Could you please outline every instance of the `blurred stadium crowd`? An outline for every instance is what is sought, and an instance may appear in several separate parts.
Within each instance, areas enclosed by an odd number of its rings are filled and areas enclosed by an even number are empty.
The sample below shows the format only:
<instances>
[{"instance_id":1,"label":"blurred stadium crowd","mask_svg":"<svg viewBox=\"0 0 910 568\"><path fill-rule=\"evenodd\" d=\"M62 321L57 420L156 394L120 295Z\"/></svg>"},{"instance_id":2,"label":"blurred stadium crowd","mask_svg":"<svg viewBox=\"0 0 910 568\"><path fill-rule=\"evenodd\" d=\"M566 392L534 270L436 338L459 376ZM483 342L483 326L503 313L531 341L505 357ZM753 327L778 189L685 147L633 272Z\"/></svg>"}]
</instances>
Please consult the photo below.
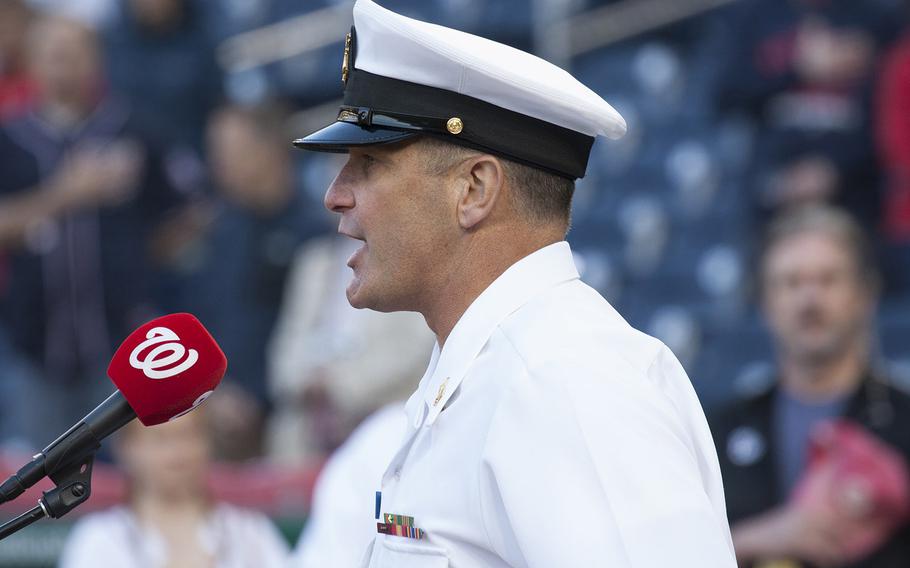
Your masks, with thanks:
<instances>
[{"instance_id":1,"label":"blurred stadium crowd","mask_svg":"<svg viewBox=\"0 0 910 568\"><path fill-rule=\"evenodd\" d=\"M434 339L416 314L379 315L350 309L343 294L352 244L334 236L333 220L320 201L341 158L294 151L289 141L334 118L340 91L341 40L351 21L348 0L0 0L0 444L13 456L43 447L111 391L104 372L114 348L133 328L157 315L184 310L199 316L230 360L226 381L208 403L214 456L222 462L314 469L372 412L409 394L422 373ZM810 203L831 203L851 212L871 239L884 284L875 324L874 359L896 383L910 384L910 32L907 5L897 0L386 0L390 9L502 41L558 62L613 104L629 121L629 135L617 142L598 141L575 197L572 242L583 279L602 292L633 325L665 341L683 362L707 409L762 390L774 377L772 342L757 303L756 258L766 224L783 212Z\"/></svg>"}]
</instances>

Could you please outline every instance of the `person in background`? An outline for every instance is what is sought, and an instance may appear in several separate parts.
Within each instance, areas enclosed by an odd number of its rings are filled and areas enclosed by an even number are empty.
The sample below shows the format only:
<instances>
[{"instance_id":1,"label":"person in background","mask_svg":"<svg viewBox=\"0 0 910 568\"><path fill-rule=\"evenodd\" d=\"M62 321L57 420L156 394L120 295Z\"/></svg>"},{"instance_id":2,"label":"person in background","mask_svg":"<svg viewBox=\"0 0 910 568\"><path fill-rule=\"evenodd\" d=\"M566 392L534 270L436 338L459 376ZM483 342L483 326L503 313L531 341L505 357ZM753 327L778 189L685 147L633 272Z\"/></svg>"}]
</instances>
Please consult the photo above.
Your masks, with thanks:
<instances>
[{"instance_id":1,"label":"person in background","mask_svg":"<svg viewBox=\"0 0 910 568\"><path fill-rule=\"evenodd\" d=\"M763 561L789 560L788 566L848 566L876 568L896 568L910 565L910 525L888 523L872 536L883 543L856 559L849 554L855 539L878 520L875 506L853 513L844 508L815 506L798 496L811 484L821 493L835 495L844 489L837 480L822 481L809 473L809 450L821 424L844 418L859 426L889 452L910 459L910 395L890 385L874 360L873 327L879 281L862 230L847 213L824 205L796 209L773 222L760 263L763 306L777 348L777 383L764 393L738 401L709 417L719 454L735 548L741 566L760 566ZM906 468L900 475L906 480Z\"/></svg>"},{"instance_id":2,"label":"person in background","mask_svg":"<svg viewBox=\"0 0 910 568\"><path fill-rule=\"evenodd\" d=\"M167 143L171 150L167 155L175 168L199 157L203 147L206 118L219 102L222 93L221 72L214 59L215 40L208 27L205 9L207 3L193 0L121 0L119 10L103 34L111 88L133 102L138 120Z\"/></svg>"},{"instance_id":3,"label":"person in background","mask_svg":"<svg viewBox=\"0 0 910 568\"><path fill-rule=\"evenodd\" d=\"M268 349L269 387L273 407L268 430L268 455L277 462L296 463L320 460L337 447L366 416L390 401L408 398L426 365L433 338L422 317L414 312L388 313L354 309L347 301L344 290L349 270L346 263L356 248L356 242L334 235L314 240L303 247L295 259L280 317Z\"/></svg>"},{"instance_id":4,"label":"person in background","mask_svg":"<svg viewBox=\"0 0 910 568\"><path fill-rule=\"evenodd\" d=\"M149 297L147 242L159 219L180 201L162 171L154 143L133 122L128 103L106 92L96 34L78 22L45 14L35 19L28 31L28 69L40 92L32 110L0 126L0 247L9 254L9 270L4 294L0 297L0 317L16 350L39 372L43 380L31 382L21 399L41 404L42 411L33 410L32 443L41 447L70 425L107 394L103 372L116 345L136 327L156 314Z\"/></svg>"},{"instance_id":5,"label":"person in background","mask_svg":"<svg viewBox=\"0 0 910 568\"><path fill-rule=\"evenodd\" d=\"M855 2L851 0L745 0L734 5L723 71L717 102L722 110L743 113L759 124L751 179L757 210L766 215L799 204L826 202L846 207L871 227L878 216L878 174L874 159L872 98L878 54L896 34L899 18L893 2Z\"/></svg>"},{"instance_id":6,"label":"person in background","mask_svg":"<svg viewBox=\"0 0 910 568\"><path fill-rule=\"evenodd\" d=\"M65 162L55 155L61 150L52 146L46 148L47 158L39 159L41 130L51 130L62 143L70 130L78 130L82 121L97 113L122 123L125 116L121 101L104 100L96 40L91 30L74 21L41 16L33 27L28 25L32 18L24 5L15 1L0 3L0 36L4 81L0 98L0 118L6 118L0 131L0 140L6 159L2 161L4 176L0 193L0 249L18 244L36 223L80 208L120 202L134 181L136 165L128 145L114 145L113 150L96 147L73 153ZM38 107L24 117L15 120L32 104ZM18 191L27 186L33 191ZM46 178L40 185L37 178Z\"/></svg>"},{"instance_id":7,"label":"person in background","mask_svg":"<svg viewBox=\"0 0 910 568\"><path fill-rule=\"evenodd\" d=\"M35 85L25 68L25 35L31 15L29 8L22 0L3 0L0 4L0 122L22 113L33 102L36 92Z\"/></svg>"},{"instance_id":8,"label":"person in background","mask_svg":"<svg viewBox=\"0 0 910 568\"><path fill-rule=\"evenodd\" d=\"M206 10L216 10L220 3L195 0L114 0L115 4L101 30L107 78L111 90L129 101L136 122L147 132L158 140L162 165L175 189L191 204L168 219L152 244L153 260L156 266L153 285L154 301L168 312L180 309L181 296L186 257L180 257L184 241L190 240L207 219L205 207L199 202L209 196L210 184L204 156L204 140L207 117L222 98L222 74L214 59L215 40L210 29L211 14Z\"/></svg>"},{"instance_id":9,"label":"person in background","mask_svg":"<svg viewBox=\"0 0 910 568\"><path fill-rule=\"evenodd\" d=\"M287 113L278 103L251 108L229 105L218 108L210 117L207 139L210 168L216 195L208 204L207 222L195 239L183 243L189 260L182 308L196 313L218 341L229 360L227 393L214 405L221 431L217 438L233 441L218 448L232 453L221 457L240 459L260 454L261 420L268 405L266 381L266 346L278 317L291 265L301 245L311 237L325 231L324 215L308 203L297 185L286 133Z\"/></svg>"},{"instance_id":10,"label":"person in background","mask_svg":"<svg viewBox=\"0 0 910 568\"><path fill-rule=\"evenodd\" d=\"M268 518L258 513L215 501L208 490L206 478L210 462L210 425L205 406L172 421L146 429L136 420L125 427L116 442L116 453L128 481L128 503L102 512L90 514L78 521L69 535L60 558L59 568L93 568L100 565L129 568L284 568L287 558L287 546L279 532Z\"/></svg>"}]
</instances>

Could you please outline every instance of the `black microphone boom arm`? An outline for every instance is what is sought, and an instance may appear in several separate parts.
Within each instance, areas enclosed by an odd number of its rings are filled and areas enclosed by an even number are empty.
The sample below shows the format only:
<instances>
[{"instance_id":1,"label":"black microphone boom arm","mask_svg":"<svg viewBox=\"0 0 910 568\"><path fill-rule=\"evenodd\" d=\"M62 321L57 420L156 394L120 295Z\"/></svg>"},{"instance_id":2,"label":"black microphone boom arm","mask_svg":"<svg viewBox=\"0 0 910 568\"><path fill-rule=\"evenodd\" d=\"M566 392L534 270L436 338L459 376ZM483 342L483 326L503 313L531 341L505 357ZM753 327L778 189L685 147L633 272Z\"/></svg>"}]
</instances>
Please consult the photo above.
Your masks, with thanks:
<instances>
[{"instance_id":1,"label":"black microphone boom arm","mask_svg":"<svg viewBox=\"0 0 910 568\"><path fill-rule=\"evenodd\" d=\"M134 419L136 415L119 390L118 390L66 432L50 444L39 454L0 485L0 503L7 502L19 496L27 489L45 477L50 477L56 482L57 473L68 472L72 465L81 465L99 449L101 440Z\"/></svg>"}]
</instances>

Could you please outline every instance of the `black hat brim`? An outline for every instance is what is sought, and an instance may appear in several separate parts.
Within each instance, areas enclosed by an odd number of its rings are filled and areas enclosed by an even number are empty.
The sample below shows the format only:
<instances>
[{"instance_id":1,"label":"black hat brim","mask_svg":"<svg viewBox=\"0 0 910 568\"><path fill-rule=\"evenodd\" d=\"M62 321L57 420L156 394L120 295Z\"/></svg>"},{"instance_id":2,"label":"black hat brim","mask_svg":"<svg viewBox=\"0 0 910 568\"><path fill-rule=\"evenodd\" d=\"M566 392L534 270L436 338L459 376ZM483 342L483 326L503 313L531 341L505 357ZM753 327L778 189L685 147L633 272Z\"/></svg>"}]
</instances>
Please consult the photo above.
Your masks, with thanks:
<instances>
[{"instance_id":1,"label":"black hat brim","mask_svg":"<svg viewBox=\"0 0 910 568\"><path fill-rule=\"evenodd\" d=\"M363 127L356 124L342 121L337 121L305 137L292 141L295 147L306 150L339 153L347 152L350 147L365 146L398 142L410 138L419 134L419 132L378 127Z\"/></svg>"}]
</instances>

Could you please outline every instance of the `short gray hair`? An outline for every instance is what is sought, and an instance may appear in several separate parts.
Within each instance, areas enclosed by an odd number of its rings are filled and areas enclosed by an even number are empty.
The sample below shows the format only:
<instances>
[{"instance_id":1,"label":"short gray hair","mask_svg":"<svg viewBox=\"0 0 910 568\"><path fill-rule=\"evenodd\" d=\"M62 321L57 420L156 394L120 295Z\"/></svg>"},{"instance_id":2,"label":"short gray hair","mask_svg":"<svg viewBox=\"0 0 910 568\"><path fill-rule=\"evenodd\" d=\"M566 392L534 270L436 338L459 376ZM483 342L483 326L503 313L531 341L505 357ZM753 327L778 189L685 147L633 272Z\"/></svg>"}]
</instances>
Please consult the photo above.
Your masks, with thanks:
<instances>
[{"instance_id":1,"label":"short gray hair","mask_svg":"<svg viewBox=\"0 0 910 568\"><path fill-rule=\"evenodd\" d=\"M845 210L830 205L820 204L812 204L785 211L771 221L766 231L760 257L760 268L763 273L766 260L771 250L784 241L796 235L808 232L824 233L841 242L852 256L859 280L865 282L876 293L881 285L880 276L872 247L866 233L856 220Z\"/></svg>"},{"instance_id":2,"label":"short gray hair","mask_svg":"<svg viewBox=\"0 0 910 568\"><path fill-rule=\"evenodd\" d=\"M514 189L515 201L518 212L530 222L543 223L562 222L568 228L570 221L572 196L574 192L574 180L511 160L497 156L503 165L506 176ZM480 153L481 151L453 144L425 135L420 141L427 158L426 168L429 173L441 176L459 161Z\"/></svg>"}]
</instances>

